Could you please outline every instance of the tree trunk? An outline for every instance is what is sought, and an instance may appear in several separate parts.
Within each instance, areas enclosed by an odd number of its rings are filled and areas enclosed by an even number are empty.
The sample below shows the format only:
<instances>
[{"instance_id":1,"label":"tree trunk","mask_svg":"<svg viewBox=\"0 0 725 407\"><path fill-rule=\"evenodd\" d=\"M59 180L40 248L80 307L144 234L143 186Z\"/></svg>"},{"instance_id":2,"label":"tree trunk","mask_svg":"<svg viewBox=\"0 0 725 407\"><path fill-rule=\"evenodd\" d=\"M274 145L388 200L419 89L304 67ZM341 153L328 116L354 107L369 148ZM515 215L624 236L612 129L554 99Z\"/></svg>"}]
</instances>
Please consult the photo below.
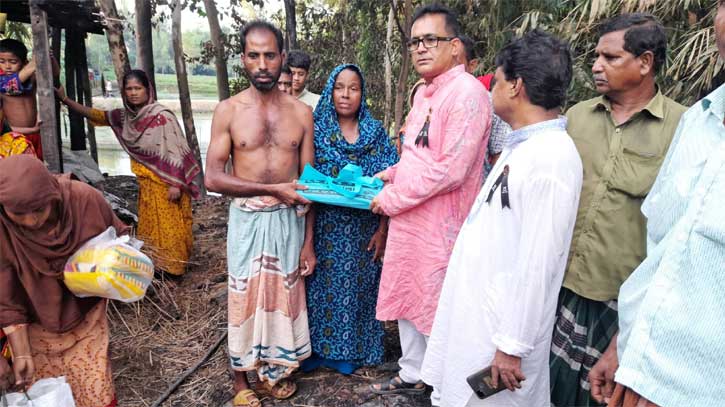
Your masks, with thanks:
<instances>
[{"instance_id":1,"label":"tree trunk","mask_svg":"<svg viewBox=\"0 0 725 407\"><path fill-rule=\"evenodd\" d=\"M410 54L407 49L406 43L410 34L412 15L412 0L405 0L404 9L404 21L403 32L401 32L401 63L396 92L395 115L395 134L398 134L402 125L404 108L407 97L407 83L410 67Z\"/></svg>"},{"instance_id":2,"label":"tree trunk","mask_svg":"<svg viewBox=\"0 0 725 407\"><path fill-rule=\"evenodd\" d=\"M211 41L214 48L217 84L219 101L224 100L230 97L229 81L223 33L220 27L215 0L204 0L205 8L210 30Z\"/></svg>"},{"instance_id":3,"label":"tree trunk","mask_svg":"<svg viewBox=\"0 0 725 407\"><path fill-rule=\"evenodd\" d=\"M180 102L184 127L187 140L199 165L202 170L195 181L198 185L203 195L206 196L206 190L204 185L203 164L201 158L199 143L196 135L192 111L187 72L185 63L182 43L181 24L181 16L182 6L180 0L175 0L169 4L172 9L172 40L174 52L174 57L179 93Z\"/></svg>"},{"instance_id":4,"label":"tree trunk","mask_svg":"<svg viewBox=\"0 0 725 407\"><path fill-rule=\"evenodd\" d=\"M46 12L39 7L36 0L30 0L29 6L33 40L33 57L37 64L36 73L37 84L36 91L39 107L47 107L38 109L39 116L43 155L50 171L59 173L63 171L60 137L56 130L57 117L55 109L49 107L56 103L53 85L53 77L49 51L48 25Z\"/></svg>"},{"instance_id":5,"label":"tree trunk","mask_svg":"<svg viewBox=\"0 0 725 407\"><path fill-rule=\"evenodd\" d=\"M103 14L106 18L106 35L111 54L119 90L122 91L122 79L126 72L131 70L128 55L123 36L123 25L119 17L114 0L98 0Z\"/></svg>"},{"instance_id":6,"label":"tree trunk","mask_svg":"<svg viewBox=\"0 0 725 407\"><path fill-rule=\"evenodd\" d=\"M298 45L296 31L296 11L295 0L284 0L285 11L286 19L286 36L288 39L287 50L298 49Z\"/></svg>"},{"instance_id":7,"label":"tree trunk","mask_svg":"<svg viewBox=\"0 0 725 407\"><path fill-rule=\"evenodd\" d=\"M155 88L155 78L152 39L152 26L151 21L152 15L151 0L135 0L136 24L136 29L135 33L137 48L137 64L147 75Z\"/></svg>"},{"instance_id":8,"label":"tree trunk","mask_svg":"<svg viewBox=\"0 0 725 407\"><path fill-rule=\"evenodd\" d=\"M346 33L347 23L345 20L347 16L347 4L346 0L340 0L339 6L339 14L338 12L339 17L342 21L341 28L341 49L346 51L347 47L346 45L347 43L347 35Z\"/></svg>"},{"instance_id":9,"label":"tree trunk","mask_svg":"<svg viewBox=\"0 0 725 407\"><path fill-rule=\"evenodd\" d=\"M384 127L388 132L392 114L391 107L392 109L392 62L390 52L392 45L392 37L394 25L394 8L391 6L388 14L387 27L384 55L384 71L385 91L384 114Z\"/></svg>"}]
</instances>

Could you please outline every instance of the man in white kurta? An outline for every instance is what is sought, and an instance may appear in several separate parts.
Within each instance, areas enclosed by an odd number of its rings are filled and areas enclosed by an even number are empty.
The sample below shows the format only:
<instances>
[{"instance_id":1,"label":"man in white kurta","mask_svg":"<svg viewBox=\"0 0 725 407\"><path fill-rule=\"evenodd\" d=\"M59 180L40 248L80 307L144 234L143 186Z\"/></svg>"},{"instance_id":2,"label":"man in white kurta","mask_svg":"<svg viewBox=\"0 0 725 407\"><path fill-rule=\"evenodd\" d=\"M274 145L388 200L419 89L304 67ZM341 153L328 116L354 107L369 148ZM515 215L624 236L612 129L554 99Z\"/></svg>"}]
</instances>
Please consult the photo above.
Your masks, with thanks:
<instances>
[{"instance_id":1,"label":"man in white kurta","mask_svg":"<svg viewBox=\"0 0 725 407\"><path fill-rule=\"evenodd\" d=\"M568 47L544 32L532 32L503 49L493 91L494 108L514 128L499 159L478 196L458 236L448 268L422 369L423 380L440 391L440 406L451 407L473 406L549 406L549 352L558 294L561 286L576 215L582 179L582 164L574 144L566 131L566 119L557 115L559 106L564 103L568 85L571 79L571 68ZM466 381L466 377L492 364L499 366L502 378L507 366L516 366L516 375L526 377L520 384L483 400L477 398ZM529 72L543 66L549 85L526 86ZM501 360L514 361L508 365L500 364Z\"/></svg>"}]
</instances>

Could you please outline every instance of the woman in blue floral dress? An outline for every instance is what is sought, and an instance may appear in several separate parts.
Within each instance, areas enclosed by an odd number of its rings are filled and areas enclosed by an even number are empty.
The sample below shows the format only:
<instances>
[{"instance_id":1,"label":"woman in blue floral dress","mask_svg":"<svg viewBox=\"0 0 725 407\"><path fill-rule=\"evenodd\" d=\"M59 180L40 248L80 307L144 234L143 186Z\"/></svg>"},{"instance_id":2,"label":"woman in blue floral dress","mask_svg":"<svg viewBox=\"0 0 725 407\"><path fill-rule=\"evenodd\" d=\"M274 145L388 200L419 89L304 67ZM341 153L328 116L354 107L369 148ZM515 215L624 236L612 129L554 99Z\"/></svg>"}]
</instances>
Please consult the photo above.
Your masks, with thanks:
<instances>
[{"instance_id":1,"label":"woman in blue floral dress","mask_svg":"<svg viewBox=\"0 0 725 407\"><path fill-rule=\"evenodd\" d=\"M303 370L308 371L320 366L327 366L348 375L361 366L381 364L383 356L383 330L381 322L375 320L375 310L383 256L387 234L387 219L368 211L316 204L315 247L318 263L314 272L307 280L307 299L313 354L303 365ZM335 176L349 163L359 165L366 176L372 176L397 162L398 156L395 146L380 122L372 118L365 100L364 79L360 68L355 65L339 65L331 74L314 113L315 131L315 167L326 175Z\"/></svg>"}]
</instances>

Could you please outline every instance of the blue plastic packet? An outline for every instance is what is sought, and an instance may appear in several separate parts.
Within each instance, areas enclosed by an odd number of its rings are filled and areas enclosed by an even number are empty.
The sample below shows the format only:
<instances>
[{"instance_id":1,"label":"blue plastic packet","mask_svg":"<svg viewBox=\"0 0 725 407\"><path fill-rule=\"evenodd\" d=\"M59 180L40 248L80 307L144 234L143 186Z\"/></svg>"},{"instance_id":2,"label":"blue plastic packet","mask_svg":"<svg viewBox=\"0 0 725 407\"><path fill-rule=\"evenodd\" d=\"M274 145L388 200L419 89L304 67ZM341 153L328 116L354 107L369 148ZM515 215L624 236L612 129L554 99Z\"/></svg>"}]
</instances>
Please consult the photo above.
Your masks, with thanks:
<instances>
[{"instance_id":1,"label":"blue plastic packet","mask_svg":"<svg viewBox=\"0 0 725 407\"><path fill-rule=\"evenodd\" d=\"M383 188L384 182L378 178L362 176L362 170L359 166L352 164L347 164L340 172L337 178L326 176L307 164L304 168L298 183L307 186L307 190L297 192L310 201L332 205L368 210L373 199Z\"/></svg>"}]
</instances>

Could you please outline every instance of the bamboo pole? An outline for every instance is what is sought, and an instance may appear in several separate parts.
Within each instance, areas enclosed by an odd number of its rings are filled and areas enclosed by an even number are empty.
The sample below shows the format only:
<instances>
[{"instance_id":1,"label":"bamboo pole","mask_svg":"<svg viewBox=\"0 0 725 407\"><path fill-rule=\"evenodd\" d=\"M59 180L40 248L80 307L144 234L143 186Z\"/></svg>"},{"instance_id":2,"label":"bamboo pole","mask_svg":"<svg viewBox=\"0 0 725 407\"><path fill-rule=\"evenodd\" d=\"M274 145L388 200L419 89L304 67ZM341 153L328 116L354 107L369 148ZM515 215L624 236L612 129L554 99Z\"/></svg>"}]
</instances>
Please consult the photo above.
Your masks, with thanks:
<instances>
[{"instance_id":1,"label":"bamboo pole","mask_svg":"<svg viewBox=\"0 0 725 407\"><path fill-rule=\"evenodd\" d=\"M82 78L82 88L84 96L84 104L89 107L92 107L92 89L88 73L87 52L85 42L85 38L81 38L81 42L79 45L79 62L78 69L83 73ZM87 137L91 155L94 161L98 164L98 152L94 126L90 124L90 121L87 121L87 126L86 135Z\"/></svg>"},{"instance_id":2,"label":"bamboo pole","mask_svg":"<svg viewBox=\"0 0 725 407\"><path fill-rule=\"evenodd\" d=\"M78 42L79 36L76 31L65 29L65 83L66 94L68 98L77 102L83 105L83 94L78 92L78 74L77 69L78 51ZM72 151L81 151L86 150L85 136L83 118L79 113L69 109L70 134L71 148Z\"/></svg>"},{"instance_id":3,"label":"bamboo pole","mask_svg":"<svg viewBox=\"0 0 725 407\"><path fill-rule=\"evenodd\" d=\"M51 50L54 57L60 64L61 54L61 45L62 29L58 27L51 27ZM56 113L57 120L56 121L56 133L60 139L62 133L61 130L61 104L59 100L55 98L54 108ZM54 78L53 85L54 87L58 87L60 84L60 75L56 78Z\"/></svg>"}]
</instances>

